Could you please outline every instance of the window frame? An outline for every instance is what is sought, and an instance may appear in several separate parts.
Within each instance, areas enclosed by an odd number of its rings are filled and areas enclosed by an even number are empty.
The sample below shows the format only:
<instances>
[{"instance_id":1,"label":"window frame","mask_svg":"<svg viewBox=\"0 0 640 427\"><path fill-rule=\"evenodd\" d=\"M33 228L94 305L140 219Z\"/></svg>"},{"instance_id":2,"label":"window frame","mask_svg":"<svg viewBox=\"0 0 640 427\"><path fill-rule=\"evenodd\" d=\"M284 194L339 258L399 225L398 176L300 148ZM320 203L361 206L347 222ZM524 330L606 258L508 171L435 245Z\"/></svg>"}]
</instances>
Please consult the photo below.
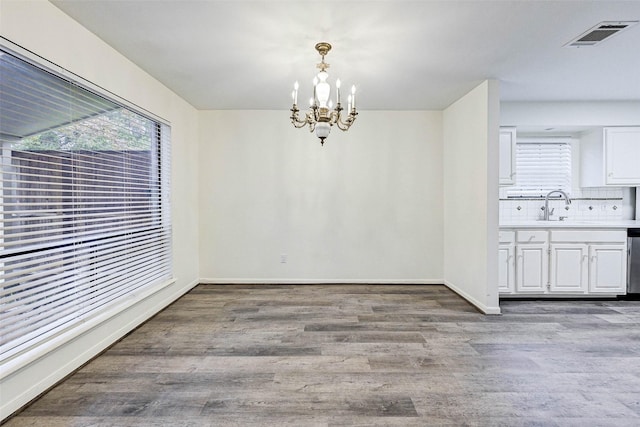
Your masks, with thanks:
<instances>
[{"instance_id":1,"label":"window frame","mask_svg":"<svg viewBox=\"0 0 640 427\"><path fill-rule=\"evenodd\" d=\"M566 187L560 186L546 189L542 188L539 195L532 194L533 190L527 191L518 186L518 177L521 173L516 167L516 181L514 185L505 187L505 194L507 199L527 199L536 200L546 198L544 192L560 189L570 194L574 191L579 174L578 168L579 148L576 139L570 136L519 136L516 141L516 166L518 162L518 145L521 144L566 144L569 150L569 154L570 164L568 168L568 183Z\"/></svg>"},{"instance_id":2,"label":"window frame","mask_svg":"<svg viewBox=\"0 0 640 427\"><path fill-rule=\"evenodd\" d=\"M20 345L6 352L0 358L3 368L0 378L5 378L32 361L55 349L107 320L175 282L173 263L171 204L171 165L170 122L111 92L5 39L0 36L0 50L29 64L91 92L156 123L155 143L151 147L151 152L155 159L153 167L157 165L158 181L160 195L158 199L163 217L159 224L162 231L168 235L167 251L169 277L161 283L148 284L126 293L124 298L106 303L104 308L88 314L79 316L78 320L52 334L47 333L44 340ZM3 155L5 149L3 144Z\"/></svg>"}]
</instances>

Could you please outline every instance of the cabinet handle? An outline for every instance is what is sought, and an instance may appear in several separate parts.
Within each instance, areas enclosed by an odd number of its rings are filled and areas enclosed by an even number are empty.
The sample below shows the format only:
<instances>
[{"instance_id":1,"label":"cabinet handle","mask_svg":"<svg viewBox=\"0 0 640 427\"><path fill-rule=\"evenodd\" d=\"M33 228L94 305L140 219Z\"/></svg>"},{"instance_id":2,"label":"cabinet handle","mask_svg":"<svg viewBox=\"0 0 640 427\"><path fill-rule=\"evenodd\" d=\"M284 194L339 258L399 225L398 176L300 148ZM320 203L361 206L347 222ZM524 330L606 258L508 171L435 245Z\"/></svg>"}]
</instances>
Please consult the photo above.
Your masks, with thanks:
<instances>
[{"instance_id":1,"label":"cabinet handle","mask_svg":"<svg viewBox=\"0 0 640 427\"><path fill-rule=\"evenodd\" d=\"M583 255L582 259L583 263L585 260L588 260L588 255Z\"/></svg>"}]
</instances>

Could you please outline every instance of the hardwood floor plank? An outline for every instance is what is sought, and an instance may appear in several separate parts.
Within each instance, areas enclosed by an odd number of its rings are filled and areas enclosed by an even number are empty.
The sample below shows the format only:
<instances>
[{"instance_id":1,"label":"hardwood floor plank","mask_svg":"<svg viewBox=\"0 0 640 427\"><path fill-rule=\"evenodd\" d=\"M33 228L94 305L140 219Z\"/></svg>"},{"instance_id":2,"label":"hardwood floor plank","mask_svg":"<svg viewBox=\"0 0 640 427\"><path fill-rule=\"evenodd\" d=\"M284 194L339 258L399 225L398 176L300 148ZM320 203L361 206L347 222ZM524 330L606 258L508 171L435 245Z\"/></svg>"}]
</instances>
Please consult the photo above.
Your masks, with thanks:
<instances>
[{"instance_id":1,"label":"hardwood floor plank","mask_svg":"<svg viewBox=\"0 0 640 427\"><path fill-rule=\"evenodd\" d=\"M381 395L369 397L356 396L348 397L338 396L331 394L324 393L311 395L293 394L284 397L273 397L269 396L258 399L235 398L231 399L215 399L208 401L202 412L205 417L220 414L241 414L249 417L253 416L272 415L293 417L315 415L321 416L328 413L337 416L406 417L418 417L417 413L410 397L406 396L395 396Z\"/></svg>"}]
</instances>

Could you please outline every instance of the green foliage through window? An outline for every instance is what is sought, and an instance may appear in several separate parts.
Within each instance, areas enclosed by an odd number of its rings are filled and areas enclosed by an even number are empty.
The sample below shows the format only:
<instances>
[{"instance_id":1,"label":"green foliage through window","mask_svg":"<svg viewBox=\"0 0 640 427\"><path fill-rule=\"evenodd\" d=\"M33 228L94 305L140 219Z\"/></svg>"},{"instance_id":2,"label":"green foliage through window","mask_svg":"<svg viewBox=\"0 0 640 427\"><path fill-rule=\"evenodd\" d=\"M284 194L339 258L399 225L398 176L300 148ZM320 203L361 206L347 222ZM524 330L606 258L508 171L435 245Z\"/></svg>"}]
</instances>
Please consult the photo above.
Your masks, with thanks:
<instances>
[{"instance_id":1,"label":"green foliage through window","mask_svg":"<svg viewBox=\"0 0 640 427\"><path fill-rule=\"evenodd\" d=\"M52 150L70 151L87 150L95 151L110 150L126 151L137 150L149 150L152 146L155 131L154 122L124 108L119 108L89 118L40 133L32 136L26 137L13 145L13 149L29 151Z\"/></svg>"}]
</instances>

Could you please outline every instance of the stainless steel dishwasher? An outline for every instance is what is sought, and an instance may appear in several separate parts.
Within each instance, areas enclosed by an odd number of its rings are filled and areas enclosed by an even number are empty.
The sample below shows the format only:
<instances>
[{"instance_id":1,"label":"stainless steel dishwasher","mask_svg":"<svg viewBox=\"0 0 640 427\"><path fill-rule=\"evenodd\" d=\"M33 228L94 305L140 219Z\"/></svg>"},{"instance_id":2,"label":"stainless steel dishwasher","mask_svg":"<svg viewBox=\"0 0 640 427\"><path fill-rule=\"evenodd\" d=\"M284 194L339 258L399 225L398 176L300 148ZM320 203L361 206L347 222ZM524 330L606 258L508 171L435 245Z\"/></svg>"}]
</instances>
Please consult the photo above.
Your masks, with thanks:
<instances>
[{"instance_id":1,"label":"stainless steel dishwasher","mask_svg":"<svg viewBox=\"0 0 640 427\"><path fill-rule=\"evenodd\" d=\"M640 229L628 229L628 257L627 280L627 294L640 294Z\"/></svg>"}]
</instances>

